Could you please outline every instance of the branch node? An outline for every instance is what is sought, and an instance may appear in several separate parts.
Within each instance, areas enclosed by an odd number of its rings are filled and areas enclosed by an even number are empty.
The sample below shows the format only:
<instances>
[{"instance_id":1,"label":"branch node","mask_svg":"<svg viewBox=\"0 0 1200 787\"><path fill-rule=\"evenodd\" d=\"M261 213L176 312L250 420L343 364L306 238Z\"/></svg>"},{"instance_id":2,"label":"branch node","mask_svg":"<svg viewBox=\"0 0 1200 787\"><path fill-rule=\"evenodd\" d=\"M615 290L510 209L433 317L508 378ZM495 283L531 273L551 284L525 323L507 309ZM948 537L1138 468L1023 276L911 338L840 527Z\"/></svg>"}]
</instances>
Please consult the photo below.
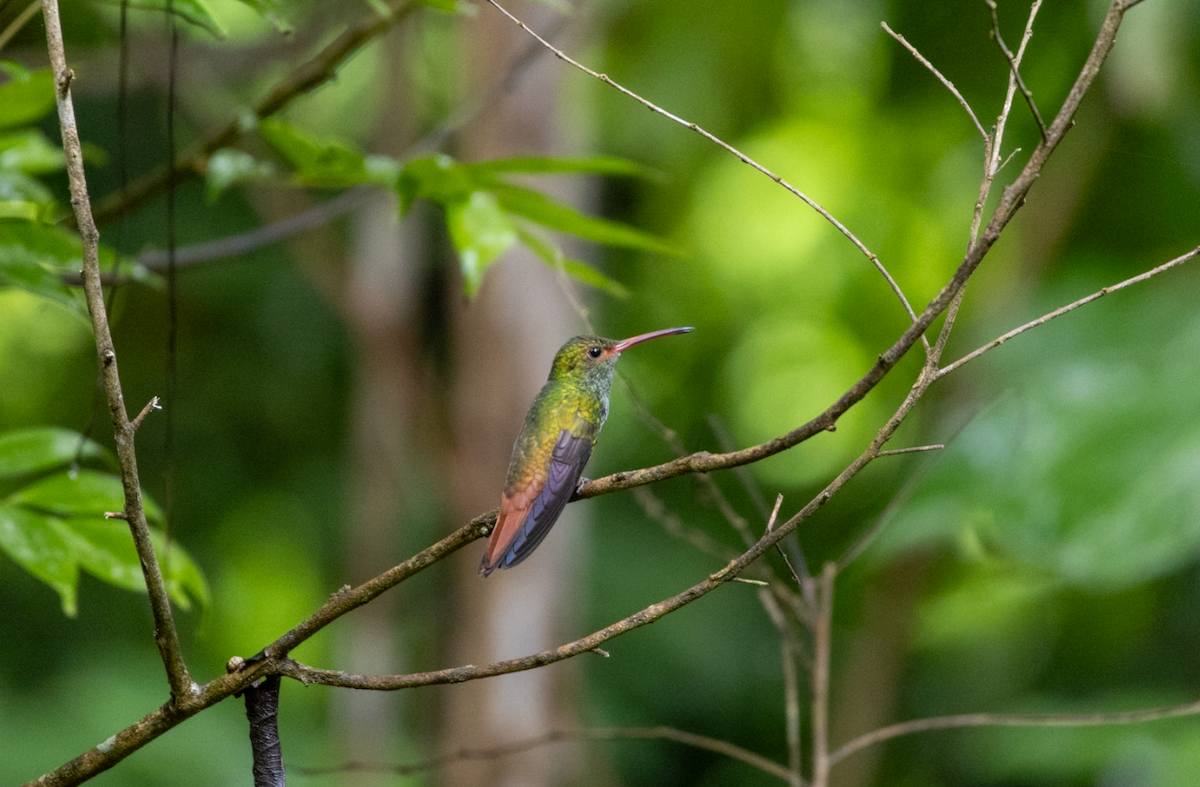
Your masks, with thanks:
<instances>
[{"instance_id":1,"label":"branch node","mask_svg":"<svg viewBox=\"0 0 1200 787\"><path fill-rule=\"evenodd\" d=\"M103 516L107 519L117 519L121 520L128 521L127 515L123 512L105 512Z\"/></svg>"}]
</instances>

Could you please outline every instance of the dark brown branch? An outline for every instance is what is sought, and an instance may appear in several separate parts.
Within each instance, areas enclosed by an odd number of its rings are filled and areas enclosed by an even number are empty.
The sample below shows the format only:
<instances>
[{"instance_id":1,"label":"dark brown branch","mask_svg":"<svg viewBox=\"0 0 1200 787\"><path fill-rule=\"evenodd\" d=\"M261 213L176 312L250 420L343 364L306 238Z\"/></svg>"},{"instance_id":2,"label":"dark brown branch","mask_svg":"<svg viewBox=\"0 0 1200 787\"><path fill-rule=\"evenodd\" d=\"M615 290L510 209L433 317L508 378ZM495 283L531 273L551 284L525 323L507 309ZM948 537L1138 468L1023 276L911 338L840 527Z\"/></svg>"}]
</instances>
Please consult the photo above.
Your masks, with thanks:
<instances>
[{"instance_id":1,"label":"dark brown branch","mask_svg":"<svg viewBox=\"0 0 1200 787\"><path fill-rule=\"evenodd\" d=\"M82 241L82 271L86 301L93 328L104 387L114 431L125 502L124 517L128 522L147 585L154 622L154 638L165 667L173 701L181 705L190 702L195 686L188 673L173 620L170 602L152 543L142 501L134 439L136 427L129 419L125 407L114 345L109 327L100 278L98 256L99 234L92 214L82 156L82 148L69 85L74 75L67 67L57 0L42 0L49 53L55 78L56 96L70 187L71 200Z\"/></svg>"},{"instance_id":2,"label":"dark brown branch","mask_svg":"<svg viewBox=\"0 0 1200 787\"><path fill-rule=\"evenodd\" d=\"M343 32L318 54L298 67L252 109L254 117L261 120L274 114L296 98L322 85L335 77L339 66L364 45L405 18L420 5L406 0L387 0L388 14L376 14ZM202 173L208 158L216 151L232 144L243 135L244 122L238 118L185 153L173 168L163 167L140 178L121 191L98 200L95 210L95 222L101 225L120 219L144 205L163 191L169 183L177 184Z\"/></svg>"}]
</instances>

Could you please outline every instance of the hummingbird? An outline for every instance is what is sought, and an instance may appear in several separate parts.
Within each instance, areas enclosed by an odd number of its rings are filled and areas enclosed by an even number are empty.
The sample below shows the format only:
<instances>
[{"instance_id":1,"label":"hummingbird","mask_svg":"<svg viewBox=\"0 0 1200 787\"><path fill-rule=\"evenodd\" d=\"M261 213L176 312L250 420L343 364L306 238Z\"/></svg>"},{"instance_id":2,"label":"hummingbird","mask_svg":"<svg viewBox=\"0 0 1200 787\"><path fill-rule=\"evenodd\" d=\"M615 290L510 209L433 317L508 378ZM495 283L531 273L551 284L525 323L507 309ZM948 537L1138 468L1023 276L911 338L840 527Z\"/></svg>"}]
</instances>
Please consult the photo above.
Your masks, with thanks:
<instances>
[{"instance_id":1,"label":"hummingbird","mask_svg":"<svg viewBox=\"0 0 1200 787\"><path fill-rule=\"evenodd\" d=\"M692 327L676 327L642 334L619 341L590 335L577 336L567 341L555 355L549 378L533 402L515 442L498 515L479 571L486 577L497 569L508 569L526 559L543 540L580 484L581 475L608 415L610 390L616 362L622 352L635 345L659 337L693 331Z\"/></svg>"}]
</instances>

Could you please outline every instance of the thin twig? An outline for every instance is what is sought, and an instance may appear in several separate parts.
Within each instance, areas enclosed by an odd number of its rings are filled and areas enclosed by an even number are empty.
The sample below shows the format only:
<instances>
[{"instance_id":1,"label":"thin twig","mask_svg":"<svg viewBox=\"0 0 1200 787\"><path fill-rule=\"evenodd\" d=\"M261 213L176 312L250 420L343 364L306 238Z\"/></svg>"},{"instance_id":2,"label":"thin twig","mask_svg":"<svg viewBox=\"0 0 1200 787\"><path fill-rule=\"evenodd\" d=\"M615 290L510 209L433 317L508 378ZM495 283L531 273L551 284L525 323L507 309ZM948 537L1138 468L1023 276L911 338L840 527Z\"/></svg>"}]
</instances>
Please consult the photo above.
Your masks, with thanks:
<instances>
[{"instance_id":1,"label":"thin twig","mask_svg":"<svg viewBox=\"0 0 1200 787\"><path fill-rule=\"evenodd\" d=\"M697 133L706 139L722 148L787 190L819 214L853 244L876 268L885 279L900 301L910 319L915 320L916 315L902 290L876 255L846 227L824 208L797 188L753 159L701 127L666 110L615 81L605 74L597 72L574 59L553 45L500 5L494 0L487 1L561 60L606 84L658 114Z\"/></svg>"},{"instance_id":2,"label":"thin twig","mask_svg":"<svg viewBox=\"0 0 1200 787\"><path fill-rule=\"evenodd\" d=\"M139 414L135 417L131 423L132 428L135 433L139 429L141 424L150 412L154 410L161 410L162 408L159 402L159 398L155 396L147 403Z\"/></svg>"},{"instance_id":3,"label":"thin twig","mask_svg":"<svg viewBox=\"0 0 1200 787\"><path fill-rule=\"evenodd\" d=\"M978 713L934 717L899 723L875 730L851 740L832 753L831 762L836 763L865 748L891 739L915 733L941 729L959 729L971 727L1074 727L1134 724L1200 714L1200 701L1179 705L1122 712L1083 714L1040 714L1018 715Z\"/></svg>"},{"instance_id":4,"label":"thin twig","mask_svg":"<svg viewBox=\"0 0 1200 787\"><path fill-rule=\"evenodd\" d=\"M1013 76L1038 126L1043 141L1047 140L1047 128L1041 117L1031 92L1025 84L1020 74L1019 65L1017 60L1004 42L1000 29L996 0L985 0L991 12L993 25L992 33L1011 70ZM1040 0L1035 0L1034 7L1040 5Z\"/></svg>"},{"instance_id":5,"label":"thin twig","mask_svg":"<svg viewBox=\"0 0 1200 787\"><path fill-rule=\"evenodd\" d=\"M985 146L990 144L990 137L967 101L953 84L926 58L900 34L895 32L886 22L881 22L882 28L899 43L906 48L913 57L936 77L951 93L955 97L966 112L983 139Z\"/></svg>"},{"instance_id":6,"label":"thin twig","mask_svg":"<svg viewBox=\"0 0 1200 787\"><path fill-rule=\"evenodd\" d=\"M1200 256L1200 246L1178 257L1143 273L1104 288L1085 297L1066 305L1013 329L944 367L937 371L938 378L946 375L1024 332L1037 327L1078 308L1110 294L1142 282L1192 260Z\"/></svg>"},{"instance_id":7,"label":"thin twig","mask_svg":"<svg viewBox=\"0 0 1200 787\"><path fill-rule=\"evenodd\" d=\"M55 90L72 202L82 242L82 267L85 296L94 333L116 444L125 503L124 515L128 522L146 582L154 621L154 638L166 671L173 702L184 707L192 702L195 689L183 657L164 581L151 539L142 500L134 438L135 429L126 412L115 350L109 326L100 279L98 255L99 237L89 201L80 137L75 117L70 85L74 75L67 67L57 0L42 0L49 54L55 79Z\"/></svg>"},{"instance_id":8,"label":"thin twig","mask_svg":"<svg viewBox=\"0 0 1200 787\"><path fill-rule=\"evenodd\" d=\"M941 450L945 448L945 444L931 444L926 445L880 451L877 455L879 457L889 456L912 453L924 452L928 451Z\"/></svg>"}]
</instances>

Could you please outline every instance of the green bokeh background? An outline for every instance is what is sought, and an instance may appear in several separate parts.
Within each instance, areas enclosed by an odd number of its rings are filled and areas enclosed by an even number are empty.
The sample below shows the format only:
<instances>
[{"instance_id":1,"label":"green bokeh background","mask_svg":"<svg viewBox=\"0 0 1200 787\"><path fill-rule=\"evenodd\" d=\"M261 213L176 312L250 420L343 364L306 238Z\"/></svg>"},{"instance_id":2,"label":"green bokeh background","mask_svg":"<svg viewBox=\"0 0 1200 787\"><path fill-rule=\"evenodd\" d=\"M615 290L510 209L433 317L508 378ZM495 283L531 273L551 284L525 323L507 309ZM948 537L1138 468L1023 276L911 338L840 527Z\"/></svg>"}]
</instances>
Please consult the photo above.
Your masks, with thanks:
<instances>
[{"instance_id":1,"label":"green bokeh background","mask_svg":"<svg viewBox=\"0 0 1200 787\"><path fill-rule=\"evenodd\" d=\"M885 722L946 713L1120 710L1189 701L1200 691L1194 656L1200 648L1200 271L1183 268L1086 307L997 349L936 385L897 437L897 445L948 442L945 452L878 461L800 531L812 569L883 518L880 536L838 584L834 679L853 680L852 656L891 620L903 629L877 663L890 678ZM885 20L946 73L988 127L999 113L1006 75L983 2L767 0L586 2L572 18L582 60L744 151L821 203L881 257L919 311L961 260L978 186L983 144L960 105L878 25ZM594 154L622 155L664 173L662 180L601 182L601 212L657 233L685 250L683 258L596 251L590 259L632 291L627 300L595 296L592 318L611 337L669 325L696 325L690 338L621 365L637 396L693 450L720 448L708 416L715 414L738 446L761 442L809 420L842 393L904 329L906 316L876 271L839 233L774 183L704 140L574 70L564 77L562 122ZM200 681L294 625L343 582L351 386L358 347L312 275L276 246L181 272L172 532L204 569L213 593L212 607L178 616L185 649ZM956 358L1011 327L1194 248L1200 227L1200 2L1147 0L1129 13L1115 48L1066 140L971 286L947 358ZM84 578L76 618L64 618L54 593L9 561L0 561L0 783L31 780L157 707L165 697L144 598ZM668 725L731 741L781 761L785 756L778 639L750 587L734 586L611 644L616 658L584 663L580 716L589 725ZM868 783L883 785L1194 785L1200 778L1200 723L1187 718L1131 728L937 731L887 744ZM0 298L0 429L56 424L108 440L88 329L61 307L6 289ZM591 631L694 583L720 564L665 534L626 493L589 502L605 525L603 545L587 555L584 627ZM228 701L167 735L96 780L96 784L250 784L242 708ZM907 391L918 360L910 358L830 433L749 469L755 491L794 512L855 456ZM108 52L82 59L76 99L85 139L110 155L88 171L94 195L116 188L115 78L114 8L70 3L65 9L69 51ZM365 4L282 3L300 38L219 89L191 80L180 135L191 140L253 99ZM421 11L403 31L415 128L424 131L463 100L464 30L478 18ZM1090 49L1105 4L1065 0L1043 6L1022 72L1045 117L1052 115ZM384 111L374 80L395 62L373 44L343 67L336 82L294 103L284 114L296 126L368 147L366 131ZM640 785L766 784L772 780L738 763L662 741L601 743L615 784ZM127 402L140 403L163 391L167 325L163 292L131 285L116 294L114 326ZM312 765L340 761L329 734L332 689L284 686L283 741ZM671 457L617 385L611 418L588 475L644 466ZM262 223L239 191L206 202L201 183L178 190L180 245L234 234ZM223 43L186 28L185 63L279 42L270 26L235 2L210 4L231 35ZM130 93L130 174L151 169L164 155L163 93L148 79ZM691 478L654 488L682 519L732 547L738 539ZM437 573L411 591L428 609L401 626L408 659L418 670L444 666L426 623L440 611ZM128 254L165 244L161 202L103 233ZM408 710L397 761L435 755L424 727L441 694L431 688ZM138 438L146 488L165 501L163 419L150 418ZM1036 142L1036 128L1018 96L1005 144L1010 179ZM422 500L409 553L458 525L438 500ZM454 352L442 314L429 313L422 347L439 369ZM30 26L1 54L36 68L44 63L40 26ZM761 528L754 497L729 473L713 477L740 513ZM161 17L133 12L133 43L163 47ZM1028 6L1000 2L1004 38L1015 46ZM327 634L304 645L297 657L325 666L334 652ZM455 286L449 268L434 268L442 288ZM397 783L437 783L436 773Z\"/></svg>"}]
</instances>

